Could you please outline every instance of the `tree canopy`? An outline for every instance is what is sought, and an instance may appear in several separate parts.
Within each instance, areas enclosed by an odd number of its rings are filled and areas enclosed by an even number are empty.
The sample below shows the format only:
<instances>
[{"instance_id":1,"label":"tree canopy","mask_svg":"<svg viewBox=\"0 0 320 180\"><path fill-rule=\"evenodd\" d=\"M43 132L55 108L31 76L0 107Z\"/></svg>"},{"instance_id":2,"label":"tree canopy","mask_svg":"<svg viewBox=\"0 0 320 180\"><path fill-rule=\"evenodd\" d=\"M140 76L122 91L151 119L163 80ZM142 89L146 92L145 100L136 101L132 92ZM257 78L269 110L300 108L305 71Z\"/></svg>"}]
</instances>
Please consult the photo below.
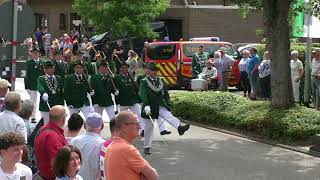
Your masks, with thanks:
<instances>
[{"instance_id":1,"label":"tree canopy","mask_svg":"<svg viewBox=\"0 0 320 180\"><path fill-rule=\"evenodd\" d=\"M112 28L115 36L119 37L123 37L124 35L153 38L158 35L152 31L148 24L154 20L162 14L163 14L170 4L170 0L106 0L74 0L74 9L87 21L92 25L93 25L95 30L102 32L106 31Z\"/></svg>"}]
</instances>

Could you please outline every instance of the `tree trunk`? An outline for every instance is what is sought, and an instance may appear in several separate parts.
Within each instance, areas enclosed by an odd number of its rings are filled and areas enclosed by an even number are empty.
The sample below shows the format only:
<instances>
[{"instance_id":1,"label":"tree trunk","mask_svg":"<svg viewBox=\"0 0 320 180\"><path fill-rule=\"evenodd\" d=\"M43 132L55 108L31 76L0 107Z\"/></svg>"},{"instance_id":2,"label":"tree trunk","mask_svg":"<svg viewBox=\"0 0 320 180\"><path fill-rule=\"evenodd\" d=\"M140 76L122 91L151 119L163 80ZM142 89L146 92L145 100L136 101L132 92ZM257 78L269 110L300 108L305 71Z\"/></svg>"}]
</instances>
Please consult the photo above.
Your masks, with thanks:
<instances>
[{"instance_id":1,"label":"tree trunk","mask_svg":"<svg viewBox=\"0 0 320 180\"><path fill-rule=\"evenodd\" d=\"M267 32L268 45L271 57L271 91L272 95L271 100L271 106L275 108L289 108L294 105L292 87L291 81L290 58L290 43L289 32L290 32L288 20L288 13L290 8L291 0L263 0L264 15Z\"/></svg>"},{"instance_id":2,"label":"tree trunk","mask_svg":"<svg viewBox=\"0 0 320 180\"><path fill-rule=\"evenodd\" d=\"M133 50L134 46L133 48L133 43L131 34L129 32L128 34L128 38L129 46L130 50Z\"/></svg>"}]
</instances>

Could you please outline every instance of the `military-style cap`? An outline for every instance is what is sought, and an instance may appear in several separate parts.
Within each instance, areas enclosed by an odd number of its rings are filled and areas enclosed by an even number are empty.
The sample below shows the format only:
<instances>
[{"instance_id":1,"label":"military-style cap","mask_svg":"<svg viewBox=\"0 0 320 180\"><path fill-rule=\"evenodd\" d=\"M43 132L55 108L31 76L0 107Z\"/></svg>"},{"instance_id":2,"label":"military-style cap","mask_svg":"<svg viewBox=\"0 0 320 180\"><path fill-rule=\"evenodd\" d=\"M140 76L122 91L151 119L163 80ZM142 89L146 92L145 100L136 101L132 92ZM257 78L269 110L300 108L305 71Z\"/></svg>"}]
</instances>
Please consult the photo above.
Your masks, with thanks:
<instances>
[{"instance_id":1,"label":"military-style cap","mask_svg":"<svg viewBox=\"0 0 320 180\"><path fill-rule=\"evenodd\" d=\"M77 50L76 53L76 55L84 55L82 54L84 53L79 50Z\"/></svg>"},{"instance_id":2,"label":"military-style cap","mask_svg":"<svg viewBox=\"0 0 320 180\"><path fill-rule=\"evenodd\" d=\"M37 52L35 51L40 52L40 50L39 46L37 42L36 42L34 43L33 43L32 47L31 52Z\"/></svg>"},{"instance_id":3,"label":"military-style cap","mask_svg":"<svg viewBox=\"0 0 320 180\"><path fill-rule=\"evenodd\" d=\"M72 63L73 67L77 66L78 65L84 66L83 62L79 61L73 61Z\"/></svg>"},{"instance_id":4,"label":"military-style cap","mask_svg":"<svg viewBox=\"0 0 320 180\"><path fill-rule=\"evenodd\" d=\"M108 62L105 60L101 60L99 66L107 66L105 67L109 66Z\"/></svg>"},{"instance_id":5,"label":"military-style cap","mask_svg":"<svg viewBox=\"0 0 320 180\"><path fill-rule=\"evenodd\" d=\"M45 69L46 68L50 68L54 67L54 63L53 65L52 61L46 61L44 64Z\"/></svg>"},{"instance_id":6,"label":"military-style cap","mask_svg":"<svg viewBox=\"0 0 320 180\"><path fill-rule=\"evenodd\" d=\"M54 49L52 53L54 55L59 55L60 54L61 56L62 52L58 49Z\"/></svg>"},{"instance_id":7,"label":"military-style cap","mask_svg":"<svg viewBox=\"0 0 320 180\"><path fill-rule=\"evenodd\" d=\"M155 62L149 62L147 65L147 69L153 70L157 70L158 69Z\"/></svg>"},{"instance_id":8,"label":"military-style cap","mask_svg":"<svg viewBox=\"0 0 320 180\"><path fill-rule=\"evenodd\" d=\"M129 64L128 64L124 62L122 63L121 63L120 67L125 66L129 67Z\"/></svg>"}]
</instances>

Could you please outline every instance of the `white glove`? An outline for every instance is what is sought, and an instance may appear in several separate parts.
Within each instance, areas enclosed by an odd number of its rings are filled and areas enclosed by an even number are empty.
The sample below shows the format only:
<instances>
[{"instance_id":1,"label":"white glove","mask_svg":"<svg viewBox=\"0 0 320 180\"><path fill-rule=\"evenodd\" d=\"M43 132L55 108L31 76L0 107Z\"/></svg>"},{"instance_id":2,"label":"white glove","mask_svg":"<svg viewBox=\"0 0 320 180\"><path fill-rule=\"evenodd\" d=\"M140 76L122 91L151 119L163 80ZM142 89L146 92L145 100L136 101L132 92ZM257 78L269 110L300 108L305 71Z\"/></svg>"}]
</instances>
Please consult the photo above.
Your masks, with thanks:
<instances>
[{"instance_id":1,"label":"white glove","mask_svg":"<svg viewBox=\"0 0 320 180\"><path fill-rule=\"evenodd\" d=\"M90 108L90 113L95 112L94 107L92 106L88 107Z\"/></svg>"},{"instance_id":2,"label":"white glove","mask_svg":"<svg viewBox=\"0 0 320 180\"><path fill-rule=\"evenodd\" d=\"M47 93L44 93L42 96L43 101L48 102L49 98L49 97Z\"/></svg>"},{"instance_id":3,"label":"white glove","mask_svg":"<svg viewBox=\"0 0 320 180\"><path fill-rule=\"evenodd\" d=\"M114 96L118 96L119 95L119 91L117 89L114 94L116 95Z\"/></svg>"},{"instance_id":4,"label":"white glove","mask_svg":"<svg viewBox=\"0 0 320 180\"><path fill-rule=\"evenodd\" d=\"M146 114L146 115L150 115L151 114L151 110L150 106L145 106L144 110Z\"/></svg>"},{"instance_id":5,"label":"white glove","mask_svg":"<svg viewBox=\"0 0 320 180\"><path fill-rule=\"evenodd\" d=\"M26 89L26 90L29 95L31 91L29 90L31 89Z\"/></svg>"},{"instance_id":6,"label":"white glove","mask_svg":"<svg viewBox=\"0 0 320 180\"><path fill-rule=\"evenodd\" d=\"M91 93L90 91L90 96L92 96L96 93L93 91Z\"/></svg>"}]
</instances>

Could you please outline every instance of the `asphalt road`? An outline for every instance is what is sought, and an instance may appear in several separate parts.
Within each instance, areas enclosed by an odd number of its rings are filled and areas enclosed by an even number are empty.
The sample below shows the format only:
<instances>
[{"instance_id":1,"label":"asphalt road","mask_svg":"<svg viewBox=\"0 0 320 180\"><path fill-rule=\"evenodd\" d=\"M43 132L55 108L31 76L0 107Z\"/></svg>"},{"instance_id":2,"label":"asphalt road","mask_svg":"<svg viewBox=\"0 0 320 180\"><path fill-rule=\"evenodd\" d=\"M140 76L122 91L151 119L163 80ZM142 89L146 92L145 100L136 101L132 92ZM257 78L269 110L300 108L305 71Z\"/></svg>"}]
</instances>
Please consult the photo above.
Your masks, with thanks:
<instances>
[{"instance_id":1,"label":"asphalt road","mask_svg":"<svg viewBox=\"0 0 320 180\"><path fill-rule=\"evenodd\" d=\"M158 129L155 132L155 140L153 144L152 155L148 156L143 155L158 172L160 176L160 180L320 180L320 159L307 155L245 139L214 131L194 126L191 126L190 130L183 136L179 136L176 130L167 124L167 127L172 131L172 135L164 136L166 142L160 137ZM24 98L29 98L23 88L23 81L18 79L17 86L17 91L22 94ZM106 131L105 129L101 135L105 138L110 137L108 129L108 120L105 116ZM138 138L135 144L137 148L143 150L143 138Z\"/></svg>"}]
</instances>

